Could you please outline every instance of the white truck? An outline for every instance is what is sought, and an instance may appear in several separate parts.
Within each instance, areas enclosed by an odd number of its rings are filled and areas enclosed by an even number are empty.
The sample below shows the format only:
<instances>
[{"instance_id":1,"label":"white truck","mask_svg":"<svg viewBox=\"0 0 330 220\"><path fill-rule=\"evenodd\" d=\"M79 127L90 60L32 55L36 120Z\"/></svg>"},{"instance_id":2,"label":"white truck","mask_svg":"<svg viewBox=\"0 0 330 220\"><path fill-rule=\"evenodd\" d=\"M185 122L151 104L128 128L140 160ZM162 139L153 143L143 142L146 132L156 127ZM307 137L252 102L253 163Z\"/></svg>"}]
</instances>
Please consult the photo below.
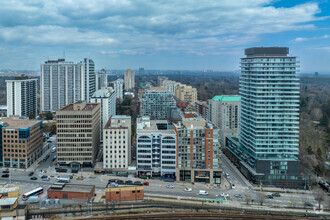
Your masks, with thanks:
<instances>
[{"instance_id":1,"label":"white truck","mask_svg":"<svg viewBox=\"0 0 330 220\"><path fill-rule=\"evenodd\" d=\"M70 181L70 177L58 177L57 180L59 182L65 183L69 183Z\"/></svg>"}]
</instances>

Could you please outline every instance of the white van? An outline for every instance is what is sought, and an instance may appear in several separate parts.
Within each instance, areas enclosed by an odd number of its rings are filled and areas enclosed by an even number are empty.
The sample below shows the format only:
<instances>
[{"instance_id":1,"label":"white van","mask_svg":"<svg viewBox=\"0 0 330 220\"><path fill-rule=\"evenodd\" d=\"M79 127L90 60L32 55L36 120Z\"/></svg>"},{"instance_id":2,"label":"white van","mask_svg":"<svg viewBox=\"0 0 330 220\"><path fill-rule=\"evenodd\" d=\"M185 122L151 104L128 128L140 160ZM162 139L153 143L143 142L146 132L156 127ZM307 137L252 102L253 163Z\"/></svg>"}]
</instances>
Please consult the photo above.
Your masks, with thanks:
<instances>
[{"instance_id":1,"label":"white van","mask_svg":"<svg viewBox=\"0 0 330 220\"><path fill-rule=\"evenodd\" d=\"M208 195L208 192L204 190L200 190L199 193L199 195Z\"/></svg>"},{"instance_id":2,"label":"white van","mask_svg":"<svg viewBox=\"0 0 330 220\"><path fill-rule=\"evenodd\" d=\"M52 152L53 154L56 150L56 147L53 147Z\"/></svg>"}]
</instances>

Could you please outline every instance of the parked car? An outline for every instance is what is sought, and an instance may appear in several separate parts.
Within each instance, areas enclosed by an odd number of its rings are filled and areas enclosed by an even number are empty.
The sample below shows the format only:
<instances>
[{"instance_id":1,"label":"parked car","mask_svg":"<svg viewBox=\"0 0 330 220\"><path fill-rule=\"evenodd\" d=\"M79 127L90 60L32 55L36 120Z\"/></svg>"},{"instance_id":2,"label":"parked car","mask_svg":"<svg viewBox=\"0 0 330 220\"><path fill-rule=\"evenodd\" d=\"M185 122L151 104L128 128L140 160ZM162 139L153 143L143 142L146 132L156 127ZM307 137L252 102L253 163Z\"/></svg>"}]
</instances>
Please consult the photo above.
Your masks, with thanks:
<instances>
[{"instance_id":1,"label":"parked car","mask_svg":"<svg viewBox=\"0 0 330 220\"><path fill-rule=\"evenodd\" d=\"M278 193L272 193L272 196L275 197L280 197L282 196Z\"/></svg>"},{"instance_id":2,"label":"parked car","mask_svg":"<svg viewBox=\"0 0 330 220\"><path fill-rule=\"evenodd\" d=\"M142 186L143 185L140 181L136 181L132 184L135 185Z\"/></svg>"},{"instance_id":3,"label":"parked car","mask_svg":"<svg viewBox=\"0 0 330 220\"><path fill-rule=\"evenodd\" d=\"M232 189L235 189L236 188L235 184L232 184Z\"/></svg>"},{"instance_id":4,"label":"parked car","mask_svg":"<svg viewBox=\"0 0 330 220\"><path fill-rule=\"evenodd\" d=\"M39 178L35 177L31 177L30 180L37 180Z\"/></svg>"},{"instance_id":5,"label":"parked car","mask_svg":"<svg viewBox=\"0 0 330 220\"><path fill-rule=\"evenodd\" d=\"M125 184L128 185L132 185L133 183L133 181L129 180L125 181Z\"/></svg>"},{"instance_id":6,"label":"parked car","mask_svg":"<svg viewBox=\"0 0 330 220\"><path fill-rule=\"evenodd\" d=\"M108 184L112 183L116 183L117 181L117 179L109 179L108 182Z\"/></svg>"},{"instance_id":7,"label":"parked car","mask_svg":"<svg viewBox=\"0 0 330 220\"><path fill-rule=\"evenodd\" d=\"M75 179L79 180L84 180L84 177L82 176L80 176Z\"/></svg>"},{"instance_id":8,"label":"parked car","mask_svg":"<svg viewBox=\"0 0 330 220\"><path fill-rule=\"evenodd\" d=\"M169 188L174 189L174 185L167 185L166 188Z\"/></svg>"},{"instance_id":9,"label":"parked car","mask_svg":"<svg viewBox=\"0 0 330 220\"><path fill-rule=\"evenodd\" d=\"M238 194L235 194L235 197L238 198L242 198L242 195Z\"/></svg>"},{"instance_id":10,"label":"parked car","mask_svg":"<svg viewBox=\"0 0 330 220\"><path fill-rule=\"evenodd\" d=\"M208 195L208 192L204 190L200 190L199 193L199 195Z\"/></svg>"},{"instance_id":11,"label":"parked car","mask_svg":"<svg viewBox=\"0 0 330 220\"><path fill-rule=\"evenodd\" d=\"M27 176L33 176L34 174L34 172L29 172L29 175Z\"/></svg>"},{"instance_id":12,"label":"parked car","mask_svg":"<svg viewBox=\"0 0 330 220\"><path fill-rule=\"evenodd\" d=\"M124 184L124 181L122 180L117 180L117 184Z\"/></svg>"},{"instance_id":13,"label":"parked car","mask_svg":"<svg viewBox=\"0 0 330 220\"><path fill-rule=\"evenodd\" d=\"M3 173L2 178L9 178L9 174L4 174Z\"/></svg>"},{"instance_id":14,"label":"parked car","mask_svg":"<svg viewBox=\"0 0 330 220\"><path fill-rule=\"evenodd\" d=\"M187 187L183 190L186 192L192 192L192 188L189 188Z\"/></svg>"},{"instance_id":15,"label":"parked car","mask_svg":"<svg viewBox=\"0 0 330 220\"><path fill-rule=\"evenodd\" d=\"M149 182L144 182L143 185L145 186L149 186Z\"/></svg>"},{"instance_id":16,"label":"parked car","mask_svg":"<svg viewBox=\"0 0 330 220\"><path fill-rule=\"evenodd\" d=\"M6 170L1 172L4 173L8 174L9 172L9 170Z\"/></svg>"},{"instance_id":17,"label":"parked car","mask_svg":"<svg viewBox=\"0 0 330 220\"><path fill-rule=\"evenodd\" d=\"M304 205L305 207L309 207L309 208L313 207L313 204L309 202L305 202Z\"/></svg>"},{"instance_id":18,"label":"parked car","mask_svg":"<svg viewBox=\"0 0 330 220\"><path fill-rule=\"evenodd\" d=\"M50 179L50 177L45 175L46 176L42 176L41 179L43 181L49 181Z\"/></svg>"},{"instance_id":19,"label":"parked car","mask_svg":"<svg viewBox=\"0 0 330 220\"><path fill-rule=\"evenodd\" d=\"M270 195L265 196L269 199L273 199L273 197L274 196Z\"/></svg>"}]
</instances>

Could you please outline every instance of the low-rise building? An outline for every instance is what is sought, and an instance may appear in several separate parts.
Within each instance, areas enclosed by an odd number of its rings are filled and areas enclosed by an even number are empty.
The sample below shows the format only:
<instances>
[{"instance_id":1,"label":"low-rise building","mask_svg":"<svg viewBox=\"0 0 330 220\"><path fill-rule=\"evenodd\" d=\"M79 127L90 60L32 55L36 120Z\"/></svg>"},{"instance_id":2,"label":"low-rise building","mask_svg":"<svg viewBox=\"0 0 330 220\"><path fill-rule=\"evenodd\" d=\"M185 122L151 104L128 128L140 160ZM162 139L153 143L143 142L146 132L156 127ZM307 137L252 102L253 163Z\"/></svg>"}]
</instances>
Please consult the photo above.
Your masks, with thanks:
<instances>
[{"instance_id":1,"label":"low-rise building","mask_svg":"<svg viewBox=\"0 0 330 220\"><path fill-rule=\"evenodd\" d=\"M209 104L209 100L205 101L201 101L197 100L194 102L195 106L195 112L196 112L203 117L206 121L210 121L210 113Z\"/></svg>"},{"instance_id":2,"label":"low-rise building","mask_svg":"<svg viewBox=\"0 0 330 220\"><path fill-rule=\"evenodd\" d=\"M5 167L23 168L27 168L40 157L42 153L43 141L42 121L36 120L31 120L26 117L13 116L9 118L0 118L0 127L2 135L2 142L0 137L2 147L3 165Z\"/></svg>"},{"instance_id":3,"label":"low-rise building","mask_svg":"<svg viewBox=\"0 0 330 220\"><path fill-rule=\"evenodd\" d=\"M152 120L148 117L142 117L137 119L137 130L136 134L137 152L137 166L138 176L146 176L150 177L155 176L160 176L164 179L175 179L176 165L176 141L177 137L172 125L166 120Z\"/></svg>"},{"instance_id":4,"label":"low-rise building","mask_svg":"<svg viewBox=\"0 0 330 220\"><path fill-rule=\"evenodd\" d=\"M131 161L131 116L120 115L116 115L111 117L108 121L103 130L103 158L104 168L111 169L116 168L120 168L127 169Z\"/></svg>"},{"instance_id":5,"label":"low-rise building","mask_svg":"<svg viewBox=\"0 0 330 220\"><path fill-rule=\"evenodd\" d=\"M183 84L181 84L175 88L175 96L179 99L185 102L193 102L197 100L197 89L190 86Z\"/></svg>"},{"instance_id":6,"label":"low-rise building","mask_svg":"<svg viewBox=\"0 0 330 220\"><path fill-rule=\"evenodd\" d=\"M144 198L144 187L142 186L134 186L126 185L124 186L112 184L108 184L108 185L105 190L105 196L106 202L117 202L130 201L134 201L143 200Z\"/></svg>"},{"instance_id":7,"label":"low-rise building","mask_svg":"<svg viewBox=\"0 0 330 220\"><path fill-rule=\"evenodd\" d=\"M70 184L55 184L50 186L50 187L47 191L47 198L50 199L65 199L69 200L86 201L91 201L91 200L94 196L95 191L95 187L94 185L90 185Z\"/></svg>"}]
</instances>

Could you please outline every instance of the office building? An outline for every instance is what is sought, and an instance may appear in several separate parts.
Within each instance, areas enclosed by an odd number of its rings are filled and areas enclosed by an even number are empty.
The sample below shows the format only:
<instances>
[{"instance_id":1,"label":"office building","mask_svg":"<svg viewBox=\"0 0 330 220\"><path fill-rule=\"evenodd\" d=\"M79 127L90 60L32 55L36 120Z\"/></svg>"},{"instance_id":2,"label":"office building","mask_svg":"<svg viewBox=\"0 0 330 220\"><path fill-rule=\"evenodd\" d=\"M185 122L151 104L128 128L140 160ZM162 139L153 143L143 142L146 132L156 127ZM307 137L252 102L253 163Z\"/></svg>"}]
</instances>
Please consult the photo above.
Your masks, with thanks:
<instances>
[{"instance_id":1,"label":"office building","mask_svg":"<svg viewBox=\"0 0 330 220\"><path fill-rule=\"evenodd\" d=\"M85 58L83 62L76 63L65 61L65 59L51 60L46 61L45 64L41 64L40 91L40 107L42 112L49 111L55 112L56 110L61 108L71 103L74 103L81 100L89 101L91 97L96 90L95 69L94 62L90 59Z\"/></svg>"},{"instance_id":2,"label":"office building","mask_svg":"<svg viewBox=\"0 0 330 220\"><path fill-rule=\"evenodd\" d=\"M239 135L240 107L241 97L237 95L229 96L231 95L217 95L212 98L209 102L210 110L210 121L220 130L221 142L222 147L225 147L225 141L227 136L237 136Z\"/></svg>"},{"instance_id":3,"label":"office building","mask_svg":"<svg viewBox=\"0 0 330 220\"><path fill-rule=\"evenodd\" d=\"M6 80L7 94L7 116L13 115L24 116L28 116L26 117L32 116L37 117L37 79L30 79L26 76L15 77L15 80Z\"/></svg>"},{"instance_id":4,"label":"office building","mask_svg":"<svg viewBox=\"0 0 330 220\"><path fill-rule=\"evenodd\" d=\"M123 90L124 84L124 80L121 78L118 79L113 82L114 90L115 90L116 98L120 100L120 102L123 101L124 89Z\"/></svg>"},{"instance_id":5,"label":"office building","mask_svg":"<svg viewBox=\"0 0 330 220\"><path fill-rule=\"evenodd\" d=\"M171 110L176 107L176 103L174 99L172 94L164 88L160 87L151 87L149 90L142 95L142 100L140 108L140 115L143 116L148 116L152 119L169 119L171 115Z\"/></svg>"},{"instance_id":6,"label":"office building","mask_svg":"<svg viewBox=\"0 0 330 220\"><path fill-rule=\"evenodd\" d=\"M299 81L296 75L297 62L295 56L288 56L289 52L289 48L283 47L257 47L244 50L246 57L241 58L241 71L240 84L241 106L240 133L239 139L238 137L227 138L227 148L231 155L239 160L238 164L242 173L254 182L258 183L262 182L265 185L277 185L283 187L283 184L287 184L297 179L300 174L300 162L298 158L299 150L299 102L300 98ZM300 184L294 183L292 187L298 188Z\"/></svg>"},{"instance_id":7,"label":"office building","mask_svg":"<svg viewBox=\"0 0 330 220\"><path fill-rule=\"evenodd\" d=\"M103 130L103 168L108 169L127 169L131 162L131 116L119 115L115 115L110 118L105 126Z\"/></svg>"},{"instance_id":8,"label":"office building","mask_svg":"<svg viewBox=\"0 0 330 220\"><path fill-rule=\"evenodd\" d=\"M136 143L137 145L137 169L139 177L145 177L160 176L164 179L175 179L176 165L176 149L177 137L172 125L166 120L150 120L150 117L142 117L137 119Z\"/></svg>"},{"instance_id":9,"label":"office building","mask_svg":"<svg viewBox=\"0 0 330 220\"><path fill-rule=\"evenodd\" d=\"M125 91L128 91L134 89L135 85L135 72L133 70L129 69L127 69L124 74L125 87Z\"/></svg>"},{"instance_id":10,"label":"office building","mask_svg":"<svg viewBox=\"0 0 330 220\"><path fill-rule=\"evenodd\" d=\"M220 158L219 130L213 127L213 125L202 118L191 113L189 114L185 114L181 121L172 125L178 138L177 143L177 154L176 159L177 161L176 180L182 182L202 182L212 184L220 184L221 179Z\"/></svg>"},{"instance_id":11,"label":"office building","mask_svg":"<svg viewBox=\"0 0 330 220\"><path fill-rule=\"evenodd\" d=\"M116 115L116 96L115 92L112 87L107 87L109 88L104 88L96 91L93 95L91 99L91 103L99 103L100 105L100 140L103 141L103 129L106 124L111 116Z\"/></svg>"},{"instance_id":12,"label":"office building","mask_svg":"<svg viewBox=\"0 0 330 220\"><path fill-rule=\"evenodd\" d=\"M2 155L1 162L4 167L23 168L28 168L40 157L42 153L43 143L43 139L42 122L38 120L31 120L26 117L22 117L15 116L8 118L0 118L0 126L2 135L0 139L2 147Z\"/></svg>"},{"instance_id":13,"label":"office building","mask_svg":"<svg viewBox=\"0 0 330 220\"><path fill-rule=\"evenodd\" d=\"M69 165L73 166L80 165L84 167L90 167L94 164L95 158L98 152L100 143L100 104L96 103L77 102L77 103L67 105L56 111L57 121L56 125L57 127L57 160L59 165Z\"/></svg>"},{"instance_id":14,"label":"office building","mask_svg":"<svg viewBox=\"0 0 330 220\"><path fill-rule=\"evenodd\" d=\"M99 89L107 88L108 86L108 78L107 80L108 75L105 69L104 69L100 70L100 71L96 73L96 90L101 90Z\"/></svg>"},{"instance_id":15,"label":"office building","mask_svg":"<svg viewBox=\"0 0 330 220\"><path fill-rule=\"evenodd\" d=\"M181 84L175 87L175 95L180 101L185 102L195 102L197 99L197 89L190 86L183 84Z\"/></svg>"}]
</instances>

